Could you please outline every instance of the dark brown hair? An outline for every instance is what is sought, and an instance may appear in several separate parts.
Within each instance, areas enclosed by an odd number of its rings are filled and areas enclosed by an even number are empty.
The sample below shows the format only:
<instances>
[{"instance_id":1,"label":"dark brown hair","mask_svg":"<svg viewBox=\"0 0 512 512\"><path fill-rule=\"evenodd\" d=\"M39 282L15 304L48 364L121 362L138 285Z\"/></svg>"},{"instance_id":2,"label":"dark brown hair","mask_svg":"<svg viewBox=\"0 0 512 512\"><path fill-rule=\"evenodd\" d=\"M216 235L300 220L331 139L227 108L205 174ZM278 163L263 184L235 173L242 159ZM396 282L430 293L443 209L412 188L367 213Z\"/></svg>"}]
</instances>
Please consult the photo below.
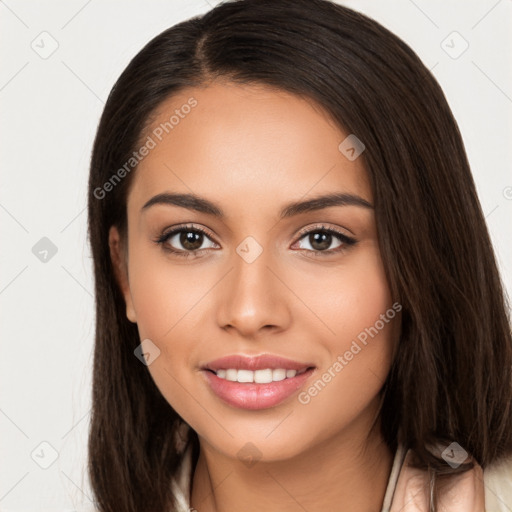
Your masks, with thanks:
<instances>
[{"instance_id":1,"label":"dark brown hair","mask_svg":"<svg viewBox=\"0 0 512 512\"><path fill-rule=\"evenodd\" d=\"M428 447L457 441L483 468L512 453L512 345L508 307L461 136L439 84L413 51L397 37L369 17L325 0L241 0L222 3L204 15L179 23L154 38L131 61L113 87L101 117L92 154L88 199L89 233L94 263L96 316L92 409L89 442L89 475L100 512L164 512L175 508L169 482L181 462L172 437L182 420L162 396L144 365L133 355L140 342L137 326L126 319L124 298L115 279L107 235L113 224L126 236L126 199L136 168L101 198L97 192L135 151L156 108L170 96L190 86L206 86L217 78L239 83L260 83L312 99L330 114L343 131L355 134L365 144L364 161L372 187L380 248L391 293L402 305L401 337L392 367L382 390L381 428L385 440L393 451L399 442L412 449L419 465L439 475L465 471L472 466L469 462L454 469ZM190 438L197 457L198 436L191 430Z\"/></svg>"}]
</instances>

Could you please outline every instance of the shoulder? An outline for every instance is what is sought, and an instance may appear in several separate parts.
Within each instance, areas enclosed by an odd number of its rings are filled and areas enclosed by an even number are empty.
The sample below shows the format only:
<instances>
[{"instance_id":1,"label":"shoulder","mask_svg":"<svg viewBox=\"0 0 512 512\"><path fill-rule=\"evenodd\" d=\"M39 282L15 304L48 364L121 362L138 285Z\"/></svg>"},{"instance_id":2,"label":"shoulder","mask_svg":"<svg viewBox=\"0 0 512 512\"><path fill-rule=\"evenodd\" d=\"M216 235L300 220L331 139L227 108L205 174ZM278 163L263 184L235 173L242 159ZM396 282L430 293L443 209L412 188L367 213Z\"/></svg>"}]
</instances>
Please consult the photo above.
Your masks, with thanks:
<instances>
[{"instance_id":1,"label":"shoulder","mask_svg":"<svg viewBox=\"0 0 512 512\"><path fill-rule=\"evenodd\" d=\"M439 497L440 509L461 512L512 512L512 455L501 459L483 469L477 464L470 470L453 476L448 485L439 488ZM424 512L429 510L430 492L432 488L432 482L427 471L415 467L411 462L411 450L408 450L403 462L394 490L391 508L384 507L382 512L397 512L402 510L407 506L407 510L413 512Z\"/></svg>"},{"instance_id":2,"label":"shoulder","mask_svg":"<svg viewBox=\"0 0 512 512\"><path fill-rule=\"evenodd\" d=\"M499 460L495 463L487 467L484 471L485 499L485 512L509 512L512 508L512 456L510 456Z\"/></svg>"}]
</instances>

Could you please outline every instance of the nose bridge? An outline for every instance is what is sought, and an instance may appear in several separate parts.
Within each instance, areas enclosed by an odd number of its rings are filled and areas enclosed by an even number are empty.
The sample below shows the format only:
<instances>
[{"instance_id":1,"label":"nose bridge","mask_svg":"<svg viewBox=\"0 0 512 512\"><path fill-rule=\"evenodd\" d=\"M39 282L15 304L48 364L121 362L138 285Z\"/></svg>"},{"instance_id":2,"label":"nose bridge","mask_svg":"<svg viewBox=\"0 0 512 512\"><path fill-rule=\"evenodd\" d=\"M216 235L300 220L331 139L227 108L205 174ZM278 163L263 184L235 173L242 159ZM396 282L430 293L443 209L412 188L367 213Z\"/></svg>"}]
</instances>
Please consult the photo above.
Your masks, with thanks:
<instances>
[{"instance_id":1,"label":"nose bridge","mask_svg":"<svg viewBox=\"0 0 512 512\"><path fill-rule=\"evenodd\" d=\"M266 326L283 327L288 321L288 312L284 295L283 286L270 269L274 267L272 250L263 247L253 236L248 236L236 247L231 260L232 271L228 274L224 289L224 293L218 320L221 327L232 326L246 335L256 334L259 329Z\"/></svg>"}]
</instances>

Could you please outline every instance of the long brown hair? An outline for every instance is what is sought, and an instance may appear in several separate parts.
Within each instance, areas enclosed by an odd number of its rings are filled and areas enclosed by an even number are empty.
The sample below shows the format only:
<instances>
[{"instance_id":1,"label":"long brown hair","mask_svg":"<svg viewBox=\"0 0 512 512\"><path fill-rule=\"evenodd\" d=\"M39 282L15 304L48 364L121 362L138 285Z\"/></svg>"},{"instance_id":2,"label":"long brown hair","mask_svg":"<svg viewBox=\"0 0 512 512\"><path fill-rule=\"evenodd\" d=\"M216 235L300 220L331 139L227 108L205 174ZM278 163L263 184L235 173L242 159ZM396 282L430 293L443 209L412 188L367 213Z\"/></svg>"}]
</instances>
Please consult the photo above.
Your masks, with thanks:
<instances>
[{"instance_id":1,"label":"long brown hair","mask_svg":"<svg viewBox=\"0 0 512 512\"><path fill-rule=\"evenodd\" d=\"M457 441L483 468L512 453L512 340L506 300L490 240L459 130L439 84L413 51L395 35L366 16L326 0L242 0L224 2L206 14L175 25L150 41L131 61L113 87L101 117L92 154L88 196L89 234L94 263L96 316L92 411L89 439L89 475L100 512L162 512L176 509L169 482L178 470L181 456L172 439L182 420L162 396L144 365L133 355L140 341L136 325L126 320L124 300L116 280L109 252L108 231L113 224L126 236L126 199L136 167L108 188L104 186L135 152L155 109L170 96L190 86L207 85L217 77L240 83L263 83L317 101L346 133L353 133L365 144L364 161L372 187L380 248L391 292L402 305L401 337L392 367L382 390L381 428L385 441L393 451L400 442L415 453L417 464L439 475L467 471L471 462L452 469L431 447ZM189 440L198 454L198 436L191 430Z\"/></svg>"}]
</instances>

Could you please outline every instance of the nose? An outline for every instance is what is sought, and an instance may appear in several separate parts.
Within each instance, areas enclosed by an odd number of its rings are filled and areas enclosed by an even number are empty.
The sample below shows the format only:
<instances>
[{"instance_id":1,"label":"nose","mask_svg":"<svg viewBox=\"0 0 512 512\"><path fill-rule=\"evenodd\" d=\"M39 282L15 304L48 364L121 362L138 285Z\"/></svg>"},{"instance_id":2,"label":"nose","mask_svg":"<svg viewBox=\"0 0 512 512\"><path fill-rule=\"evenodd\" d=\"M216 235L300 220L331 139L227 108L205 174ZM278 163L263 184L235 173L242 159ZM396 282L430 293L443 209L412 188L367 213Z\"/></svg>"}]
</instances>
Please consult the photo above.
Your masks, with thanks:
<instances>
[{"instance_id":1,"label":"nose","mask_svg":"<svg viewBox=\"0 0 512 512\"><path fill-rule=\"evenodd\" d=\"M273 257L270 250L265 249L253 260L242 252L234 252L231 261L231 270L222 281L217 296L217 321L219 326L225 330L236 331L241 337L254 338L269 331L278 332L285 330L289 327L291 316L289 300L291 294L283 282L287 280L283 274L283 270ZM251 247L249 251L254 251L255 247Z\"/></svg>"}]
</instances>

